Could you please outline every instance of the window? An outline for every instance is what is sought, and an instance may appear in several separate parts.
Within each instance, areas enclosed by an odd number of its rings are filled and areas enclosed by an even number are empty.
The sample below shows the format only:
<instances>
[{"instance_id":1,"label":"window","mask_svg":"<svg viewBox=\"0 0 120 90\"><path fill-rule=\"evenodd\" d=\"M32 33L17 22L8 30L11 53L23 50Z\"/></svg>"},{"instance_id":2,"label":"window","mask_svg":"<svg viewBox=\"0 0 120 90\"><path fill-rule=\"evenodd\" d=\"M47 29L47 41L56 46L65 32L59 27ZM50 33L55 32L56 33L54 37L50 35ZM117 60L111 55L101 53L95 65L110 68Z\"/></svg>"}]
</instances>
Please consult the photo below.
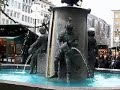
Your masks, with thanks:
<instances>
[{"instance_id":1,"label":"window","mask_svg":"<svg viewBox=\"0 0 120 90\"><path fill-rule=\"evenodd\" d=\"M17 18L19 18L20 14L21 13L17 13Z\"/></svg>"},{"instance_id":2,"label":"window","mask_svg":"<svg viewBox=\"0 0 120 90\"><path fill-rule=\"evenodd\" d=\"M9 11L11 10L7 9L6 14L9 15Z\"/></svg>"},{"instance_id":3,"label":"window","mask_svg":"<svg viewBox=\"0 0 120 90\"><path fill-rule=\"evenodd\" d=\"M14 4L14 0L11 0L11 5L13 8Z\"/></svg>"},{"instance_id":4,"label":"window","mask_svg":"<svg viewBox=\"0 0 120 90\"><path fill-rule=\"evenodd\" d=\"M22 11L26 11L24 10L25 6L23 3Z\"/></svg>"},{"instance_id":5,"label":"window","mask_svg":"<svg viewBox=\"0 0 120 90\"><path fill-rule=\"evenodd\" d=\"M30 7L28 7L28 13L30 13Z\"/></svg>"},{"instance_id":6,"label":"window","mask_svg":"<svg viewBox=\"0 0 120 90\"><path fill-rule=\"evenodd\" d=\"M10 24L12 24L12 20L11 19Z\"/></svg>"},{"instance_id":7,"label":"window","mask_svg":"<svg viewBox=\"0 0 120 90\"><path fill-rule=\"evenodd\" d=\"M18 3L18 9L21 9L21 3Z\"/></svg>"},{"instance_id":8,"label":"window","mask_svg":"<svg viewBox=\"0 0 120 90\"><path fill-rule=\"evenodd\" d=\"M25 6L25 12L27 12L27 6Z\"/></svg>"},{"instance_id":9,"label":"window","mask_svg":"<svg viewBox=\"0 0 120 90\"><path fill-rule=\"evenodd\" d=\"M41 16L43 16L43 12L41 12Z\"/></svg>"},{"instance_id":10,"label":"window","mask_svg":"<svg viewBox=\"0 0 120 90\"><path fill-rule=\"evenodd\" d=\"M28 3L28 0L26 0L26 3Z\"/></svg>"},{"instance_id":11,"label":"window","mask_svg":"<svg viewBox=\"0 0 120 90\"><path fill-rule=\"evenodd\" d=\"M17 1L14 2L14 7L17 8Z\"/></svg>"},{"instance_id":12,"label":"window","mask_svg":"<svg viewBox=\"0 0 120 90\"><path fill-rule=\"evenodd\" d=\"M18 16L17 15L17 12L14 12L14 17Z\"/></svg>"},{"instance_id":13,"label":"window","mask_svg":"<svg viewBox=\"0 0 120 90\"><path fill-rule=\"evenodd\" d=\"M6 24L9 24L9 20L7 18L6 20Z\"/></svg>"},{"instance_id":14,"label":"window","mask_svg":"<svg viewBox=\"0 0 120 90\"><path fill-rule=\"evenodd\" d=\"M22 21L24 21L24 15L22 15Z\"/></svg>"},{"instance_id":15,"label":"window","mask_svg":"<svg viewBox=\"0 0 120 90\"><path fill-rule=\"evenodd\" d=\"M13 16L13 10L10 11L10 16Z\"/></svg>"},{"instance_id":16,"label":"window","mask_svg":"<svg viewBox=\"0 0 120 90\"><path fill-rule=\"evenodd\" d=\"M41 8L43 8L43 4L41 4Z\"/></svg>"},{"instance_id":17,"label":"window","mask_svg":"<svg viewBox=\"0 0 120 90\"><path fill-rule=\"evenodd\" d=\"M2 24L5 24L5 20L6 19L2 18Z\"/></svg>"},{"instance_id":18,"label":"window","mask_svg":"<svg viewBox=\"0 0 120 90\"><path fill-rule=\"evenodd\" d=\"M27 16L25 16L25 22L27 22Z\"/></svg>"},{"instance_id":19,"label":"window","mask_svg":"<svg viewBox=\"0 0 120 90\"><path fill-rule=\"evenodd\" d=\"M30 17L28 15L28 22L30 22Z\"/></svg>"}]
</instances>

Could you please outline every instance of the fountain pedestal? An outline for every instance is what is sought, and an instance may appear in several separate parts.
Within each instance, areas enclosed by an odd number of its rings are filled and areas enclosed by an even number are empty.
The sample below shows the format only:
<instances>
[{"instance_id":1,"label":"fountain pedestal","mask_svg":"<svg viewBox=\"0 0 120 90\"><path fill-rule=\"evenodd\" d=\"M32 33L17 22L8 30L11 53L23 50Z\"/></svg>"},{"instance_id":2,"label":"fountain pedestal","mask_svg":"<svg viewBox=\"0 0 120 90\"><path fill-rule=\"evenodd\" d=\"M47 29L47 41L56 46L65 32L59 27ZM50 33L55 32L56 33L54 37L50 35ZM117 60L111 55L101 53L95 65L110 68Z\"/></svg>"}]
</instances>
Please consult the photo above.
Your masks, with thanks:
<instances>
[{"instance_id":1,"label":"fountain pedestal","mask_svg":"<svg viewBox=\"0 0 120 90\"><path fill-rule=\"evenodd\" d=\"M87 65L86 67L87 59L87 52L88 48L87 41L87 16L90 12L91 11L86 9L75 7L71 7L66 6L68 7L57 7L53 8L52 15L50 23L49 36L48 45L47 60L47 64L46 75L47 77L51 77L54 73L54 62L56 58L55 57L59 50L58 35L63 31L65 31L65 25L67 24L69 16L72 20L73 30L74 35L78 37L78 48L77 48L80 52L80 53L76 50L72 50L75 51L75 54L72 55L72 58L70 70L70 78L74 80L75 79L79 80L87 77ZM64 59L61 65L60 64L59 74L60 78L66 78L66 65L64 61ZM79 68L76 68L76 64L77 66Z\"/></svg>"}]
</instances>

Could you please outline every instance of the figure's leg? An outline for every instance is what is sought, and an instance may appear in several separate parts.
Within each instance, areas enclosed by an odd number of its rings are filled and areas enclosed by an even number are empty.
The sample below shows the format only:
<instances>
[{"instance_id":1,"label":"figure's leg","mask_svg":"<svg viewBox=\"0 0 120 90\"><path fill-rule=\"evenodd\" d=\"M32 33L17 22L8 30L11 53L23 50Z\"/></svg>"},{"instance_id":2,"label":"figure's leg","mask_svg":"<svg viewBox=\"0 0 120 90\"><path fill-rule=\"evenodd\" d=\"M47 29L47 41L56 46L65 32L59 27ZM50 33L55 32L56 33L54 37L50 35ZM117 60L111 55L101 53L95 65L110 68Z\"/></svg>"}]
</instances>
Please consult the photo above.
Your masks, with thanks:
<instances>
[{"instance_id":1,"label":"figure's leg","mask_svg":"<svg viewBox=\"0 0 120 90\"><path fill-rule=\"evenodd\" d=\"M65 54L66 66L67 72L67 76L66 74L67 78L68 83L70 79L71 67L71 60L72 54L72 50L68 50Z\"/></svg>"},{"instance_id":2,"label":"figure's leg","mask_svg":"<svg viewBox=\"0 0 120 90\"><path fill-rule=\"evenodd\" d=\"M30 74L33 74L34 69L36 62L35 64L36 60L36 55L33 54L31 58L30 67Z\"/></svg>"},{"instance_id":3,"label":"figure's leg","mask_svg":"<svg viewBox=\"0 0 120 90\"><path fill-rule=\"evenodd\" d=\"M59 68L60 64L59 66L60 61L63 56L63 53L65 52L61 51L60 51L56 57L54 58L56 58L54 62L54 68L55 74L50 78L53 78L58 77L58 73L59 71L58 70L60 67Z\"/></svg>"}]
</instances>

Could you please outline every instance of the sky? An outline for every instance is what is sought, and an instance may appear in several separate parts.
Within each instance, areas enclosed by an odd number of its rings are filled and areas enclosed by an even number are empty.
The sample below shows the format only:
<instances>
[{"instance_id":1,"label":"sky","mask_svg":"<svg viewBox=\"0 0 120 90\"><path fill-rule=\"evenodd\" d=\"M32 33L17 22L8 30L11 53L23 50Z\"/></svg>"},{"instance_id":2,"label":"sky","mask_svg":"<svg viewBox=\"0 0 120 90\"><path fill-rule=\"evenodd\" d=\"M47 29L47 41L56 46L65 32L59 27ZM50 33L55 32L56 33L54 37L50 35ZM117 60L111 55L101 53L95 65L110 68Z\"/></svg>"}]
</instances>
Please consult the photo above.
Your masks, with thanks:
<instances>
[{"instance_id":1,"label":"sky","mask_svg":"<svg viewBox=\"0 0 120 90\"><path fill-rule=\"evenodd\" d=\"M86 9L90 8L91 9L91 13L89 14L92 14L102 19L108 23L108 24L112 25L113 23L113 11L110 10L119 10L120 8L120 0L83 0L82 7L82 8L86 8ZM59 6L63 6L63 4L61 4L61 0L48 0L51 1L54 5Z\"/></svg>"}]
</instances>

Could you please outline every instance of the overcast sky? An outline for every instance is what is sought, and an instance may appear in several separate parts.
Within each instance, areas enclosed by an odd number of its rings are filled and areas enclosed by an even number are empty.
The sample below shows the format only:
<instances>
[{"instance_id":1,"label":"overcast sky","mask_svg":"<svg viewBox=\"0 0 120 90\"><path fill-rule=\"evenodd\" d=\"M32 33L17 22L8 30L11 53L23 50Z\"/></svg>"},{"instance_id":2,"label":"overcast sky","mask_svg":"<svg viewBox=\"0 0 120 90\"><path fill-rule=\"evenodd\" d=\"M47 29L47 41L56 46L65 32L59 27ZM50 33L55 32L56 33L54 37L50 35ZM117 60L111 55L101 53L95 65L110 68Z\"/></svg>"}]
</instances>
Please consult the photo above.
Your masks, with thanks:
<instances>
[{"instance_id":1,"label":"overcast sky","mask_svg":"<svg viewBox=\"0 0 120 90\"><path fill-rule=\"evenodd\" d=\"M107 23L112 25L113 23L113 12L110 10L114 10L118 9L116 10L120 9L120 0L83 0L82 7L85 8L90 8L91 10L91 14L92 14L106 21ZM57 6L61 6L62 4L61 5L61 0L48 0L50 1Z\"/></svg>"}]
</instances>

